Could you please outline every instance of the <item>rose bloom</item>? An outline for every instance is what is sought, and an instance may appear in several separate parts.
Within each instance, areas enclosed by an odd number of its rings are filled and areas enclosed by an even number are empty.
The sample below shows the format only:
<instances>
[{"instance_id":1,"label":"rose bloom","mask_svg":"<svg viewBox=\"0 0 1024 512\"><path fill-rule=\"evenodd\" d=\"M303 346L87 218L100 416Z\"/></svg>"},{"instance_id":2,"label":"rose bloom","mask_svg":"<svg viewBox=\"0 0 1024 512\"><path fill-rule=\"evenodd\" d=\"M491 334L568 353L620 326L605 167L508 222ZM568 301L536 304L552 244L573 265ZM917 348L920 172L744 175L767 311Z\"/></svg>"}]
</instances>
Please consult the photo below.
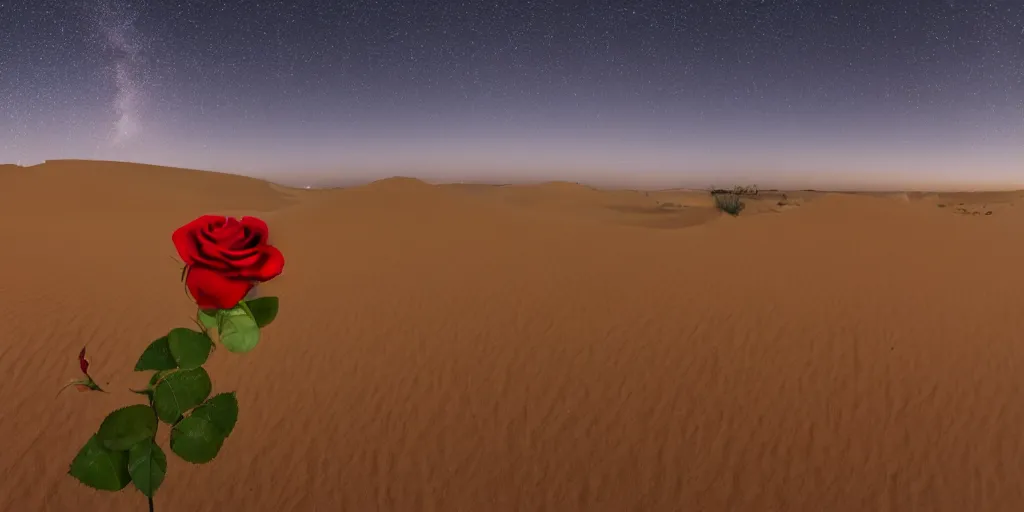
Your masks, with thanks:
<instances>
[{"instance_id":1,"label":"rose bloom","mask_svg":"<svg viewBox=\"0 0 1024 512\"><path fill-rule=\"evenodd\" d=\"M268 281L279 275L283 270L284 260L282 253L268 242L269 230L266 222L254 217L243 217L239 219L224 216L204 215L176 230L172 235L172 241L188 270L185 284L200 309L207 310L232 308L247 295L256 283Z\"/></svg>"}]
</instances>

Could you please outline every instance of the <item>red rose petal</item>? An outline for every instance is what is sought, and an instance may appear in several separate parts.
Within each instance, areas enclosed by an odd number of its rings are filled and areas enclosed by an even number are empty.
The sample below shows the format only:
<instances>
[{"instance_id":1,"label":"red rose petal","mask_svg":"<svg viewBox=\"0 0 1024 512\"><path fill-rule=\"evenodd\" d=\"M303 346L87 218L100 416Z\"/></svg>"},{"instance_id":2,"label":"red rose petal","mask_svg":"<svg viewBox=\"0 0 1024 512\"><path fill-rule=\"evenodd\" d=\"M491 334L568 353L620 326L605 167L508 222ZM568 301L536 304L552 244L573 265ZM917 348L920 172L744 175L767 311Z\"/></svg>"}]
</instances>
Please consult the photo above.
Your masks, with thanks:
<instances>
[{"instance_id":1,"label":"red rose petal","mask_svg":"<svg viewBox=\"0 0 1024 512\"><path fill-rule=\"evenodd\" d=\"M268 245L264 249L266 258L262 266L253 277L261 282L270 280L276 277L282 273L285 262L283 255L280 250L273 246Z\"/></svg>"},{"instance_id":2,"label":"red rose petal","mask_svg":"<svg viewBox=\"0 0 1024 512\"><path fill-rule=\"evenodd\" d=\"M250 249L235 251L224 249L219 249L217 253L220 259L229 267L236 270L241 270L253 267L255 265L259 264L262 258L262 252L257 249Z\"/></svg>"},{"instance_id":3,"label":"red rose petal","mask_svg":"<svg viewBox=\"0 0 1024 512\"><path fill-rule=\"evenodd\" d=\"M220 225L213 226L205 232L209 237L219 245L224 245L230 243L243 236L243 226L238 220L232 217L226 217Z\"/></svg>"},{"instance_id":4,"label":"red rose petal","mask_svg":"<svg viewBox=\"0 0 1024 512\"><path fill-rule=\"evenodd\" d=\"M243 216L240 221L241 225L249 229L254 237L258 237L259 241L263 244L269 243L269 229L266 223L259 218L247 216Z\"/></svg>"},{"instance_id":5,"label":"red rose petal","mask_svg":"<svg viewBox=\"0 0 1024 512\"><path fill-rule=\"evenodd\" d=\"M224 216L204 215L173 231L171 238L173 243L177 251L183 262L187 265L193 265L197 262L197 258L201 258L200 248L200 243L197 238L199 232L209 229L210 226L224 222Z\"/></svg>"},{"instance_id":6,"label":"red rose petal","mask_svg":"<svg viewBox=\"0 0 1024 512\"><path fill-rule=\"evenodd\" d=\"M212 243L206 242L198 245L198 249L197 265L217 269L222 272L228 274L238 269L255 264L260 254L259 249L232 250L224 243Z\"/></svg>"},{"instance_id":7,"label":"red rose petal","mask_svg":"<svg viewBox=\"0 0 1024 512\"><path fill-rule=\"evenodd\" d=\"M186 286L200 309L231 309L241 301L252 287L252 283L247 280L230 279L213 270L201 267L193 267L186 278Z\"/></svg>"},{"instance_id":8,"label":"red rose petal","mask_svg":"<svg viewBox=\"0 0 1024 512\"><path fill-rule=\"evenodd\" d=\"M277 248L268 245L263 247L260 261L255 265L240 270L239 275L245 278L261 282L269 281L282 273L284 264L284 258L282 253Z\"/></svg>"}]
</instances>

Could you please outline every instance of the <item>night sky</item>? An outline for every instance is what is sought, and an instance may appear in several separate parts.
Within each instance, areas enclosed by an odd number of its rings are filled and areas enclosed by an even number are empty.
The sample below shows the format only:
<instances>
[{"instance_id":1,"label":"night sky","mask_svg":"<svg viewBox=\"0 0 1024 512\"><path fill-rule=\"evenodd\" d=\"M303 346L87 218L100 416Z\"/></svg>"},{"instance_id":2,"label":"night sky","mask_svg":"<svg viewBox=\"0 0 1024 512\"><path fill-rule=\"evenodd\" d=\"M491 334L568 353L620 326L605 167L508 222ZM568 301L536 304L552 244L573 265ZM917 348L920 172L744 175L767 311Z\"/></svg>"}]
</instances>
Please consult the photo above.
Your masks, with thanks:
<instances>
[{"instance_id":1,"label":"night sky","mask_svg":"<svg viewBox=\"0 0 1024 512\"><path fill-rule=\"evenodd\" d=\"M396 175L416 176L431 181L525 181L559 179L605 185L658 186L726 186L742 182L803 188L846 187L1024 186L1024 0L503 0L290 0L0 0L0 162L31 164L62 158L122 160L250 174L296 185L346 183Z\"/></svg>"}]
</instances>

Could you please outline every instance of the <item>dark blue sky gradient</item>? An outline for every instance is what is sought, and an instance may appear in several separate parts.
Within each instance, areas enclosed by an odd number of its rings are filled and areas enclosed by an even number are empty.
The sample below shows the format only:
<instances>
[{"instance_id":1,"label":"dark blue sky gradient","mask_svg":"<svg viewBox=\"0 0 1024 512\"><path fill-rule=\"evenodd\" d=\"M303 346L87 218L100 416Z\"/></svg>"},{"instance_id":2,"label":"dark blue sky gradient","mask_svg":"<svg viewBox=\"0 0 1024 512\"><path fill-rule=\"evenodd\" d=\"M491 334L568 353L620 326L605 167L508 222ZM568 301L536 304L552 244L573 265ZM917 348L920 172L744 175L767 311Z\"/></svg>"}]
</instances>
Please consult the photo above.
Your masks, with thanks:
<instances>
[{"instance_id":1,"label":"dark blue sky gradient","mask_svg":"<svg viewBox=\"0 0 1024 512\"><path fill-rule=\"evenodd\" d=\"M744 180L779 186L858 187L1024 186L1024 0L738 0L536 1L430 0L388 1L0 0L0 161L30 163L59 158L94 158L136 161L253 174L292 184L353 182L400 174L436 181L515 181L557 179L626 186L700 186Z\"/></svg>"}]
</instances>

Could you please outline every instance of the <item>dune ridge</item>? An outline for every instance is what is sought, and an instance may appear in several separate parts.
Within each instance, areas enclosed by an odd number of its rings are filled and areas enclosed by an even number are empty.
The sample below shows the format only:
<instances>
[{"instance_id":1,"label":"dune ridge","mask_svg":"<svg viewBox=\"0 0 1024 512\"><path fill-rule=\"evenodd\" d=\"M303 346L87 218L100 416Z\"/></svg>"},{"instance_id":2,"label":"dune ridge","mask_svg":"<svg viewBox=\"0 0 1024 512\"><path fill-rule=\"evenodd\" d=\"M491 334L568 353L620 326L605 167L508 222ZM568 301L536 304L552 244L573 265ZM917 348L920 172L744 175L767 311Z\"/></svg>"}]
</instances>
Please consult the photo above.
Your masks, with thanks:
<instances>
[{"instance_id":1,"label":"dune ridge","mask_svg":"<svg viewBox=\"0 0 1024 512\"><path fill-rule=\"evenodd\" d=\"M134 490L116 494L92 492L64 474L73 455L108 412L135 398L126 389L141 382L130 370L142 348L174 326L186 326L191 313L169 238L172 229L203 213L258 214L287 258L284 274L261 291L282 297L281 314L255 351L243 357L217 351L210 364L215 390L238 390L240 422L215 463L192 467L169 455L169 476L157 499L157 510L606 511L752 510L1015 511L1024 506L1024 405L1018 385L1024 362L1021 266L1024 261L1024 193L905 195L906 199L864 194L786 193L798 206L781 210L776 194L753 200L738 218L721 214L701 191L604 191L570 184L495 186L432 185L403 177L345 189L296 190L241 176L111 162L55 161L27 168L0 169L0 398L0 510L138 510L144 499ZM87 344L95 376L112 394L53 394L76 373L75 354ZM959 214L956 207L993 211L991 215Z\"/></svg>"}]
</instances>

